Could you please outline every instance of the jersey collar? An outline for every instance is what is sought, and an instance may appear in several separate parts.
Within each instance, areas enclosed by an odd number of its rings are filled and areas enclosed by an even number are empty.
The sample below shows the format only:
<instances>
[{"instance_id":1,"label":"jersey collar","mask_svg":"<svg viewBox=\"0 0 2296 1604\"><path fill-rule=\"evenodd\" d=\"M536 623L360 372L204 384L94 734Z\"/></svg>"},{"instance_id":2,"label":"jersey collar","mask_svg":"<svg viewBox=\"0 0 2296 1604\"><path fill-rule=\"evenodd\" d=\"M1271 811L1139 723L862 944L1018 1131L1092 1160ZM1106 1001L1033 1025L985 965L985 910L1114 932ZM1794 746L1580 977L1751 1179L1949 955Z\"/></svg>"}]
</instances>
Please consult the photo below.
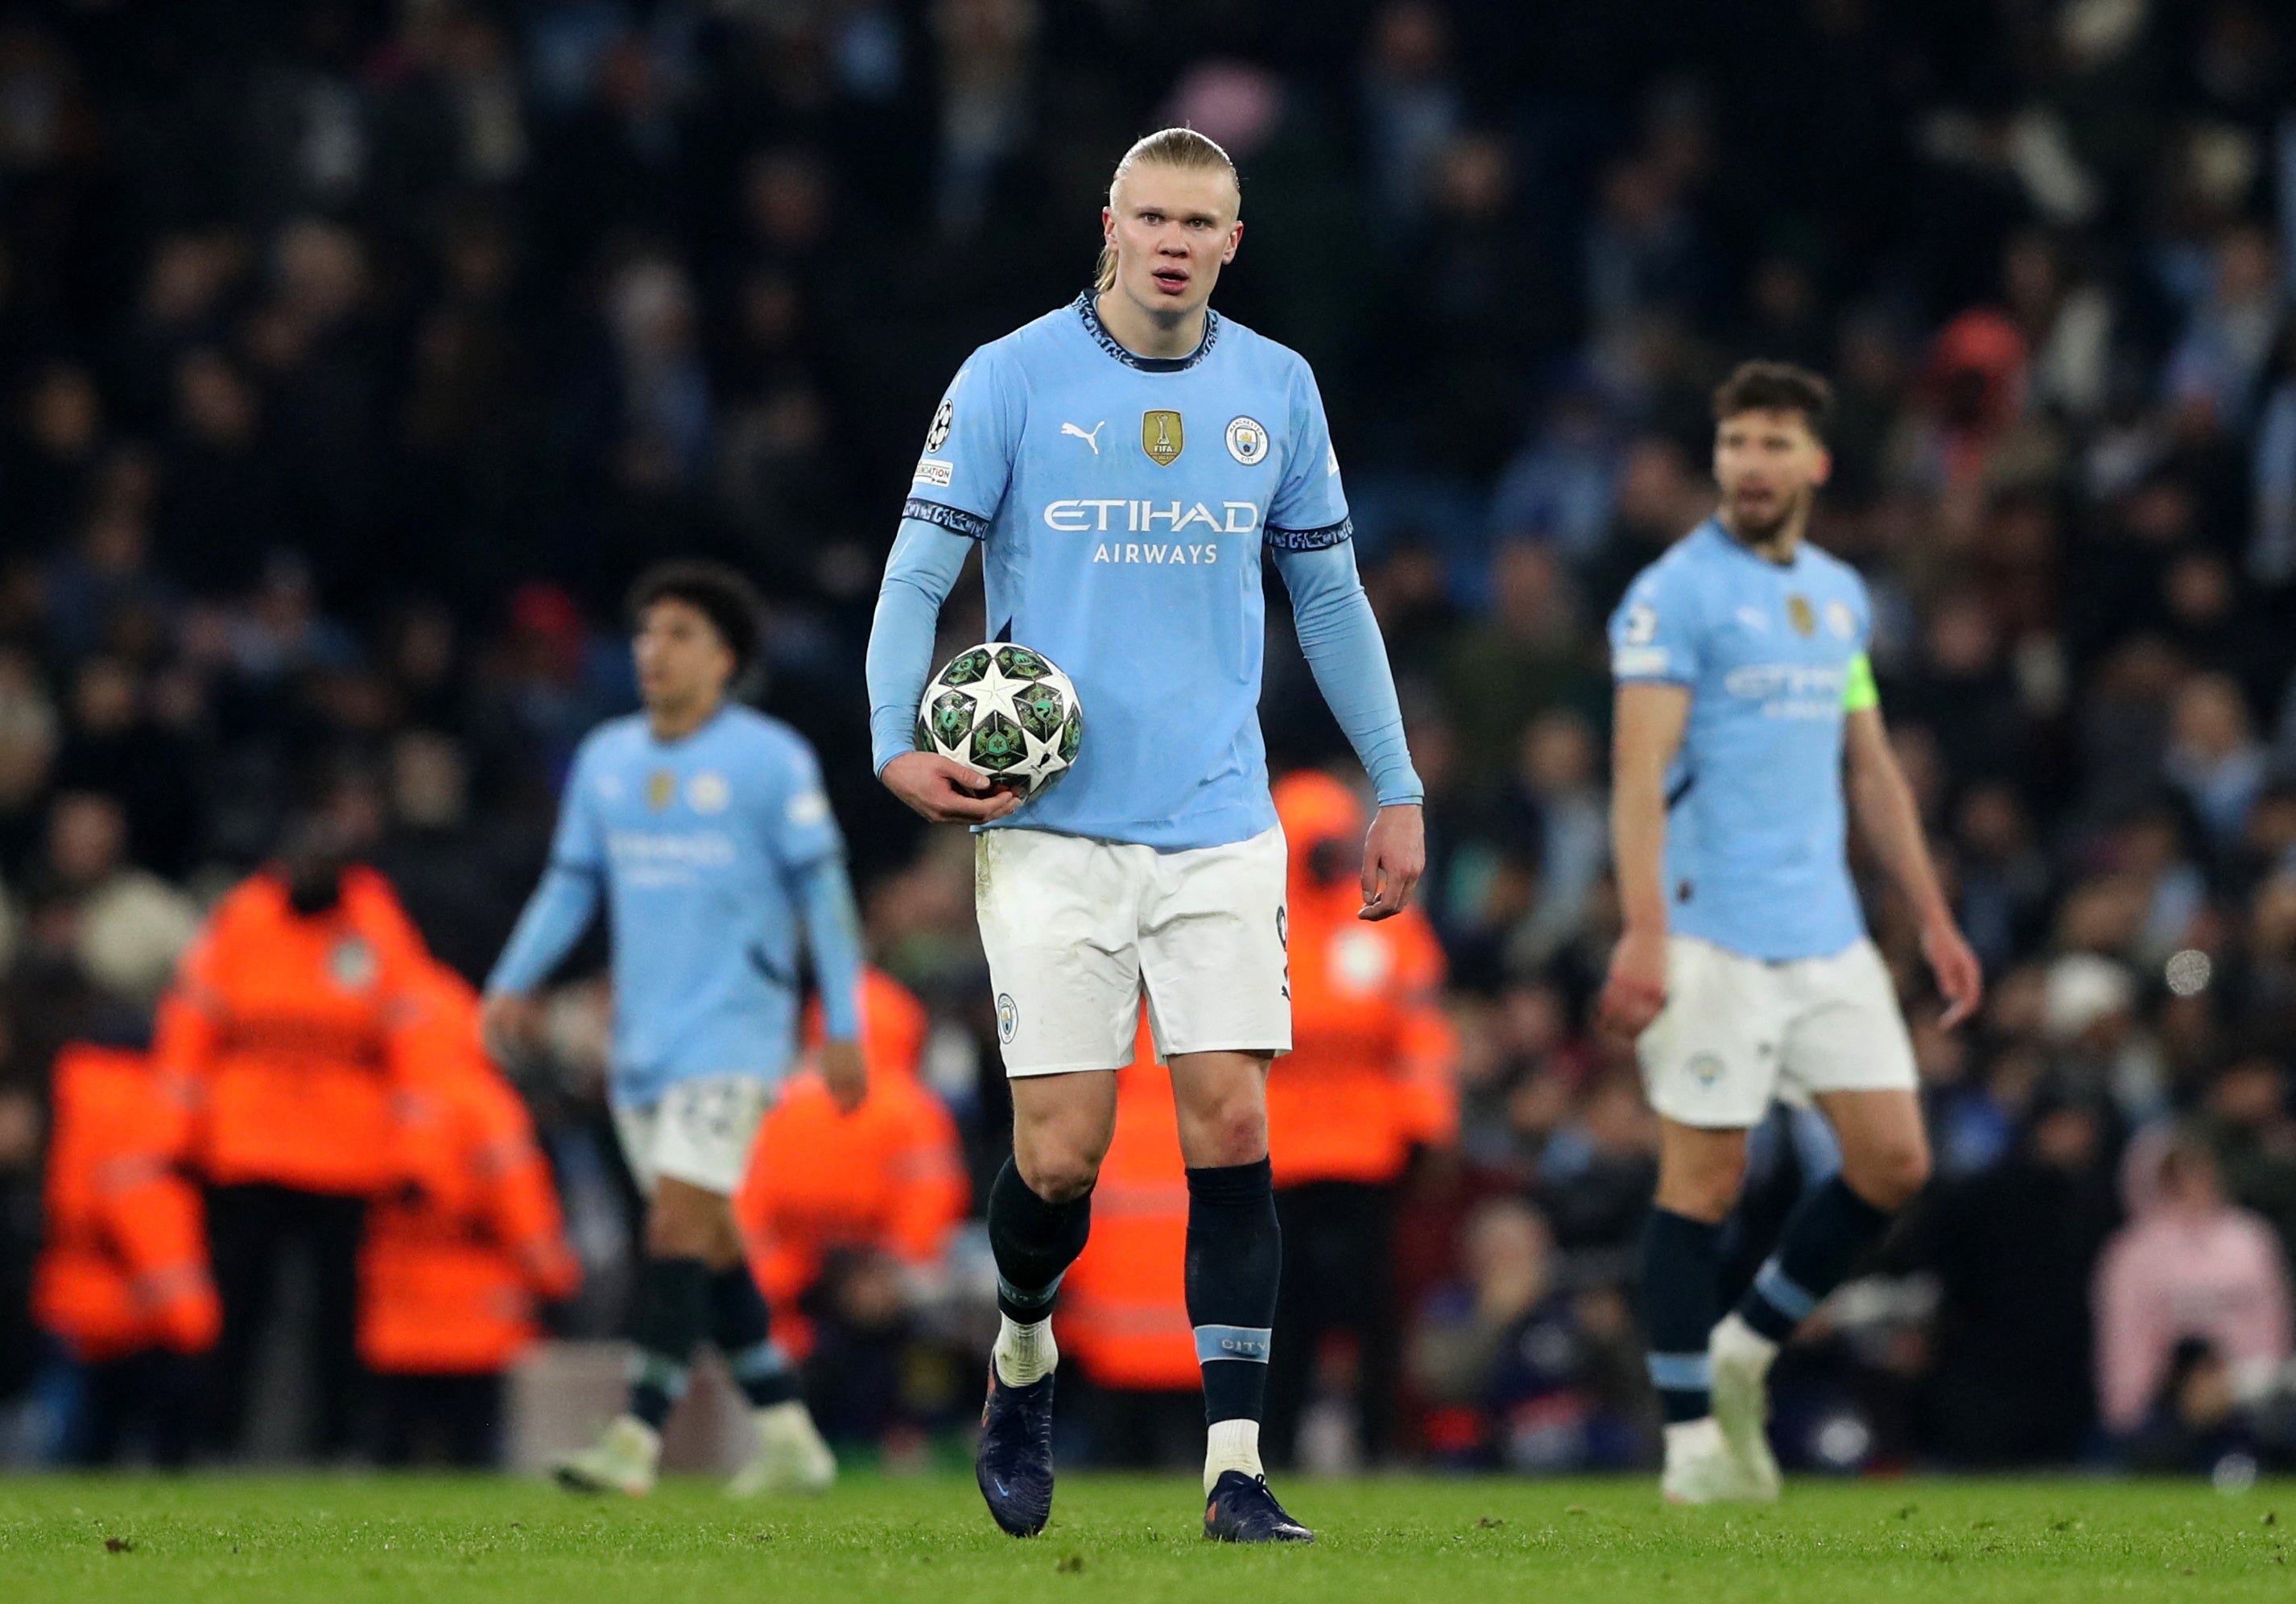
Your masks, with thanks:
<instances>
[{"instance_id":1,"label":"jersey collar","mask_svg":"<svg viewBox=\"0 0 2296 1604\"><path fill-rule=\"evenodd\" d=\"M1152 373L1185 372L1199 364L1210 353L1218 339L1221 325L1219 315L1207 307L1205 331L1199 346L1188 357L1175 358L1146 358L1129 350L1107 330L1097 314L1096 292L1089 288L1081 292L1074 305L1087 334L1109 355L1136 370Z\"/></svg>"},{"instance_id":2,"label":"jersey collar","mask_svg":"<svg viewBox=\"0 0 2296 1604\"><path fill-rule=\"evenodd\" d=\"M1702 527L1710 539L1726 549L1758 564L1765 570L1776 573L1791 573L1798 571L1809 544L1807 533L1796 548L1792 563L1780 564L1760 555L1732 534L1717 516L1710 516Z\"/></svg>"}]
</instances>

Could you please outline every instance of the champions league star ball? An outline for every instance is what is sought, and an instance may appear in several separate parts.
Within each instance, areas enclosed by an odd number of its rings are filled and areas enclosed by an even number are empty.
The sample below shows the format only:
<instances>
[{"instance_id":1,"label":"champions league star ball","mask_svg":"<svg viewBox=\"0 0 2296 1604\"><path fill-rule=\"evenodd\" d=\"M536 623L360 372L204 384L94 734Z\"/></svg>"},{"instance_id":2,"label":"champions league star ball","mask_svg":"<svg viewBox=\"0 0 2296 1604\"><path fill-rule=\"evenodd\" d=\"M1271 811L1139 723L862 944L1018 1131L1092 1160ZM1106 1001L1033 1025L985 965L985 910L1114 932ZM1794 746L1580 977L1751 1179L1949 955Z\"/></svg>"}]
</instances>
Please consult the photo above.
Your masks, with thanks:
<instances>
[{"instance_id":1,"label":"champions league star ball","mask_svg":"<svg viewBox=\"0 0 2296 1604\"><path fill-rule=\"evenodd\" d=\"M991 642L961 651L928 683L920 706L914 746L973 768L999 786L1033 798L1062 776L1077 759L1083 731L1083 718L1075 688L1067 676L1042 654L1022 646Z\"/></svg>"}]
</instances>

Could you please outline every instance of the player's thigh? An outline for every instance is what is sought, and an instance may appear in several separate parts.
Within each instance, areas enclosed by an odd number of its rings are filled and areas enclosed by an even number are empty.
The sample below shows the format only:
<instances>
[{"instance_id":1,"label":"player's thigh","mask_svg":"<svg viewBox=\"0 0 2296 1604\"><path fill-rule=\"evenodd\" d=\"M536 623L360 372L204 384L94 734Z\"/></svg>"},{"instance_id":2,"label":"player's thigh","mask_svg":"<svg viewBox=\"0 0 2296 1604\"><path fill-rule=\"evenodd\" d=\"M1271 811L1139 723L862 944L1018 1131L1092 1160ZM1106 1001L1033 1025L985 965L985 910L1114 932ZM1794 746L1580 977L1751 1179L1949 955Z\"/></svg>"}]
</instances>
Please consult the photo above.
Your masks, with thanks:
<instances>
[{"instance_id":1,"label":"player's thigh","mask_svg":"<svg viewBox=\"0 0 2296 1604\"><path fill-rule=\"evenodd\" d=\"M773 1087L764 1077L740 1073L682 1080L667 1090L654 1108L648 1162L654 1180L675 1180L701 1191L728 1199L738 1189L746 1172L757 1132L773 1100Z\"/></svg>"},{"instance_id":2,"label":"player's thigh","mask_svg":"<svg viewBox=\"0 0 2296 1604\"><path fill-rule=\"evenodd\" d=\"M653 1165L652 1154L659 1114L659 1104L627 1106L615 1103L611 1111L619 1152L639 1195L651 1199L658 1180Z\"/></svg>"},{"instance_id":3,"label":"player's thigh","mask_svg":"<svg viewBox=\"0 0 2296 1604\"><path fill-rule=\"evenodd\" d=\"M1132 1062L1138 1019L1140 975L1136 925L1141 850L1032 829L985 830L975 838L977 914L995 997L1001 1050L1009 1078L1114 1070Z\"/></svg>"},{"instance_id":4,"label":"player's thigh","mask_svg":"<svg viewBox=\"0 0 2296 1604\"><path fill-rule=\"evenodd\" d=\"M1242 843L1152 855L1153 883L1142 900L1138 935L1141 967L1159 1056L1168 1063L1178 1055L1217 1053L1267 1056L1291 1050L1292 1024L1287 956L1287 852L1281 829L1273 827Z\"/></svg>"},{"instance_id":5,"label":"player's thigh","mask_svg":"<svg viewBox=\"0 0 2296 1604\"><path fill-rule=\"evenodd\" d=\"M1268 1156L1266 1086L1271 1054L1230 1051L1176 1053L1168 1059L1175 1100L1179 1139L1185 1163L1190 1168L1224 1167L1257 1163Z\"/></svg>"},{"instance_id":6,"label":"player's thigh","mask_svg":"<svg viewBox=\"0 0 2296 1604\"><path fill-rule=\"evenodd\" d=\"M1659 1016L1636 1041L1636 1055L1650 1105L1665 1119L1695 1130L1743 1131L1759 1123L1774 1096L1778 1076L1778 1015L1775 978L1770 966L1693 936L1674 935L1668 942L1667 1000Z\"/></svg>"},{"instance_id":7,"label":"player's thigh","mask_svg":"<svg viewBox=\"0 0 2296 1604\"><path fill-rule=\"evenodd\" d=\"M1012 1080L1014 1162L1023 1180L1040 1197L1057 1203L1078 1195L1092 1185L1113 1137L1117 1105L1116 1073L1106 1069L1019 1077Z\"/></svg>"}]
</instances>

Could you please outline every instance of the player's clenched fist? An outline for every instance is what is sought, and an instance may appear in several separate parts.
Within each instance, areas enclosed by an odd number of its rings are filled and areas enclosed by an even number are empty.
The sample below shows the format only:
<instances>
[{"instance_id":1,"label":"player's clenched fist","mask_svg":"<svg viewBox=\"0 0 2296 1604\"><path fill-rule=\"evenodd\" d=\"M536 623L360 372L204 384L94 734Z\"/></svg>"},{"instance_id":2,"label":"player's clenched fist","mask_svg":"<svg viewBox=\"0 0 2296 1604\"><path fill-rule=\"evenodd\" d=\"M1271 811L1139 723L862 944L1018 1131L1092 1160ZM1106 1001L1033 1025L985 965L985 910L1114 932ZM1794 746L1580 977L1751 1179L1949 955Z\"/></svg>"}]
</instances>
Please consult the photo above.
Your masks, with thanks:
<instances>
[{"instance_id":1,"label":"player's clenched fist","mask_svg":"<svg viewBox=\"0 0 2296 1604\"><path fill-rule=\"evenodd\" d=\"M1666 992L1666 943L1664 931L1630 926L1621 936L1614 950L1607 981L1598 1005L1598 1021L1605 1032L1631 1041L1653 1022L1664 1006Z\"/></svg>"},{"instance_id":2,"label":"player's clenched fist","mask_svg":"<svg viewBox=\"0 0 2296 1604\"><path fill-rule=\"evenodd\" d=\"M891 759L881 773L882 782L907 805L932 823L980 824L1001 818L1018 809L1022 800L1017 792L995 787L987 777L961 764L932 753L912 751Z\"/></svg>"}]
</instances>

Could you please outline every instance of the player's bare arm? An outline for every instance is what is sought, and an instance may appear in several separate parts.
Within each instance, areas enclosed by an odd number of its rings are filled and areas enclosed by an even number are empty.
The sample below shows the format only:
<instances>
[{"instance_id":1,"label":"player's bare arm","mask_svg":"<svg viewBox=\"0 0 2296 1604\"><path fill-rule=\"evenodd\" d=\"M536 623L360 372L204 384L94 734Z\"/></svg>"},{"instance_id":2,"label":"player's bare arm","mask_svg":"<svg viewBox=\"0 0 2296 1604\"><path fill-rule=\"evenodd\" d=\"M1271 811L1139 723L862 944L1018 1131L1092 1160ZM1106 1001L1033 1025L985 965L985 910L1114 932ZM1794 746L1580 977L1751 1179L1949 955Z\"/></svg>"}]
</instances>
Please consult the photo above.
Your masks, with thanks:
<instances>
[{"instance_id":1,"label":"player's bare arm","mask_svg":"<svg viewBox=\"0 0 2296 1604\"><path fill-rule=\"evenodd\" d=\"M1656 1018L1665 1001L1667 919L1663 868L1666 830L1665 776L1686 728L1691 701L1689 687L1674 684L1638 682L1620 685L1615 696L1611 833L1623 925L1597 1012L1603 1028L1625 1039L1636 1037Z\"/></svg>"},{"instance_id":2,"label":"player's bare arm","mask_svg":"<svg viewBox=\"0 0 2296 1604\"><path fill-rule=\"evenodd\" d=\"M1877 708L1865 708L1846 714L1844 733L1847 794L1857 829L1871 842L1891 877L1913 906L1919 922L1923 950L1947 1004L1939 1023L1949 1029L1972 1016L1982 999L1982 967L1958 928L1931 860L1915 798L1890 744L1882 715Z\"/></svg>"}]
</instances>

